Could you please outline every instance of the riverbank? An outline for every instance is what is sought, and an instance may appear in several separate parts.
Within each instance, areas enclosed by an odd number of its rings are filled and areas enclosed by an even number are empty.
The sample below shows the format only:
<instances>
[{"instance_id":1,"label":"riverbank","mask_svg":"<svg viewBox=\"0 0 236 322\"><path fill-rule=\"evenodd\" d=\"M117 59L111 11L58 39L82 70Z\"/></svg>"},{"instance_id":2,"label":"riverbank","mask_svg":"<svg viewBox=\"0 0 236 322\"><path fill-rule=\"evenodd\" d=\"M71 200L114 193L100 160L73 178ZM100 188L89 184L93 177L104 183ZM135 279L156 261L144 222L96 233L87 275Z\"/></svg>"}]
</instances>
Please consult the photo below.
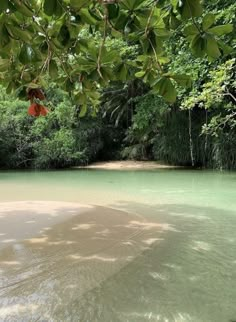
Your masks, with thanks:
<instances>
[{"instance_id":1,"label":"riverbank","mask_svg":"<svg viewBox=\"0 0 236 322\"><path fill-rule=\"evenodd\" d=\"M129 160L125 161L117 161L99 162L93 163L89 165L85 166L75 167L74 168L97 169L114 170L127 170L138 169L142 170L157 169L169 169L182 168L179 166L174 166L162 164L158 163L154 161L132 161Z\"/></svg>"}]
</instances>

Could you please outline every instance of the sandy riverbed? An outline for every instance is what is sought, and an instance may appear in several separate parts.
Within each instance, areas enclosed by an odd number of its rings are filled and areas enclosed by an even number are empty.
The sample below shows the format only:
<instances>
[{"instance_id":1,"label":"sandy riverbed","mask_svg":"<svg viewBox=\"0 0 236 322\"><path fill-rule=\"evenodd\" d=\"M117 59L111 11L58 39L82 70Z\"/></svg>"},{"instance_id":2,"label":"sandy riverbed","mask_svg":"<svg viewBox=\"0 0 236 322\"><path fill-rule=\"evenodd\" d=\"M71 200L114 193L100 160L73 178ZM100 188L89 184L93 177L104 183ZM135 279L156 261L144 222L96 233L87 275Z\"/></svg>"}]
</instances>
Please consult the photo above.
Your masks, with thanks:
<instances>
[{"instance_id":1,"label":"sandy riverbed","mask_svg":"<svg viewBox=\"0 0 236 322\"><path fill-rule=\"evenodd\" d=\"M10 202L0 203L0 297L0 321L46 321L52 320L69 321L67 314L77 316L81 313L81 306L83 306L83 297L88 293L95 294L100 285L132 262L139 255L147 250L155 243L161 243L164 237L162 233L172 229L167 223L149 222L140 216L108 208L79 205L75 203L26 201L24 202Z\"/></svg>"}]
</instances>

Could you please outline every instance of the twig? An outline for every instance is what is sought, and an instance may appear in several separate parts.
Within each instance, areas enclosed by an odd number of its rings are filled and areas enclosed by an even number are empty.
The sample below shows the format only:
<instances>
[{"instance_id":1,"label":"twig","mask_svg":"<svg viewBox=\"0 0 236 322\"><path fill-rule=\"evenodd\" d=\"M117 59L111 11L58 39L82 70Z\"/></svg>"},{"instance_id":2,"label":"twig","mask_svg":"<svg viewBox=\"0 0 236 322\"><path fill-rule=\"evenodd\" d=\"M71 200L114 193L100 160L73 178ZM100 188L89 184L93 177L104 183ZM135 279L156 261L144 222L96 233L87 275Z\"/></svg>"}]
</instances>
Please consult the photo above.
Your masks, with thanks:
<instances>
[{"instance_id":1,"label":"twig","mask_svg":"<svg viewBox=\"0 0 236 322\"><path fill-rule=\"evenodd\" d=\"M236 103L236 97L232 94L229 92L221 94L224 96L230 96Z\"/></svg>"},{"instance_id":2,"label":"twig","mask_svg":"<svg viewBox=\"0 0 236 322\"><path fill-rule=\"evenodd\" d=\"M153 15L155 7L155 4L152 8L148 18L146 27L145 28L145 34L146 38L148 34L148 30L151 20L151 19Z\"/></svg>"},{"instance_id":3,"label":"twig","mask_svg":"<svg viewBox=\"0 0 236 322\"><path fill-rule=\"evenodd\" d=\"M160 71L162 72L163 70L161 65L158 59L156 51L153 45L151 40L149 38L148 40L151 46L155 56L156 62Z\"/></svg>"},{"instance_id":4,"label":"twig","mask_svg":"<svg viewBox=\"0 0 236 322\"><path fill-rule=\"evenodd\" d=\"M105 14L104 15L104 30L103 37L101 45L99 49L99 52L97 62L97 71L100 77L103 79L103 75L101 73L101 65L102 51L104 47L107 35L107 31L108 17L108 12L107 7L108 6L104 5Z\"/></svg>"},{"instance_id":5,"label":"twig","mask_svg":"<svg viewBox=\"0 0 236 322\"><path fill-rule=\"evenodd\" d=\"M195 162L194 158L193 147L192 132L192 124L191 109L189 109L189 142L190 148L191 162L193 167L195 166Z\"/></svg>"}]
</instances>

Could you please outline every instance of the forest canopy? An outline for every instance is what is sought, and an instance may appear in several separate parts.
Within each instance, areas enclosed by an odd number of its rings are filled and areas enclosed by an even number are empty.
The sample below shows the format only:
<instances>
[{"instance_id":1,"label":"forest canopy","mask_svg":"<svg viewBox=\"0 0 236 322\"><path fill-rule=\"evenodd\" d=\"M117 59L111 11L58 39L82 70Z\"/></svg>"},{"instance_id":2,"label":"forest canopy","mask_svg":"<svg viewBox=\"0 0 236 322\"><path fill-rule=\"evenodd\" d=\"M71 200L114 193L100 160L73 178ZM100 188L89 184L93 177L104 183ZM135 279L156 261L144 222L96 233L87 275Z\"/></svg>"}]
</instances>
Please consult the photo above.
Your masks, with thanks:
<instances>
[{"instance_id":1,"label":"forest canopy","mask_svg":"<svg viewBox=\"0 0 236 322\"><path fill-rule=\"evenodd\" d=\"M17 90L19 95L23 96L27 87L45 87L47 82L54 81L71 94L75 103L80 104L85 112L87 104L96 108L100 102L101 88L107 87L111 81L122 81L139 78L150 86L153 93L157 93L164 97L166 101L172 103L176 101L176 86L191 87L191 75L175 72L170 65L170 57L166 49L166 42L174 35L173 44L183 35L191 50L196 57L206 57L211 61L230 52L232 48L224 42L223 36L233 31L233 23L217 23L215 13L205 11L200 0L94 0L1 0L0 7L0 71L1 82L5 84L8 92ZM129 53L121 48L137 46Z\"/></svg>"}]
</instances>

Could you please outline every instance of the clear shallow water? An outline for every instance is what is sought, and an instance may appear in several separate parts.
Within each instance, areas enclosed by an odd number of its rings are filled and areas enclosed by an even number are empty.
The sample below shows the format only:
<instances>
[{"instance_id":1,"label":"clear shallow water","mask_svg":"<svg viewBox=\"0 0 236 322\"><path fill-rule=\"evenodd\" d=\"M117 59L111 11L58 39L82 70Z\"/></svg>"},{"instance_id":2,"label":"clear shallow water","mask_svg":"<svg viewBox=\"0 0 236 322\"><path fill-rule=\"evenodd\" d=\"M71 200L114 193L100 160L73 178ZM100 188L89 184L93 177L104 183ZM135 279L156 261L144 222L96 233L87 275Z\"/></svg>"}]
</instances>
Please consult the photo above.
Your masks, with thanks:
<instances>
[{"instance_id":1,"label":"clear shallow water","mask_svg":"<svg viewBox=\"0 0 236 322\"><path fill-rule=\"evenodd\" d=\"M224 173L205 171L173 170L131 171L77 170L46 172L0 172L0 199L2 210L0 221L0 237L2 241L0 249L0 321L132 321L176 321L227 322L236 320L236 173ZM19 218L27 212L34 220L24 220L32 224L29 229L21 231ZM11 237L3 235L1 227L6 227L11 216ZM48 220L52 217L57 220L45 226L45 221L34 226L34 221L39 221L39 216ZM76 203L99 206L79 212ZM52 206L51 201L63 203ZM28 204L20 202L28 199ZM14 209L17 216L13 216Z\"/></svg>"}]
</instances>

